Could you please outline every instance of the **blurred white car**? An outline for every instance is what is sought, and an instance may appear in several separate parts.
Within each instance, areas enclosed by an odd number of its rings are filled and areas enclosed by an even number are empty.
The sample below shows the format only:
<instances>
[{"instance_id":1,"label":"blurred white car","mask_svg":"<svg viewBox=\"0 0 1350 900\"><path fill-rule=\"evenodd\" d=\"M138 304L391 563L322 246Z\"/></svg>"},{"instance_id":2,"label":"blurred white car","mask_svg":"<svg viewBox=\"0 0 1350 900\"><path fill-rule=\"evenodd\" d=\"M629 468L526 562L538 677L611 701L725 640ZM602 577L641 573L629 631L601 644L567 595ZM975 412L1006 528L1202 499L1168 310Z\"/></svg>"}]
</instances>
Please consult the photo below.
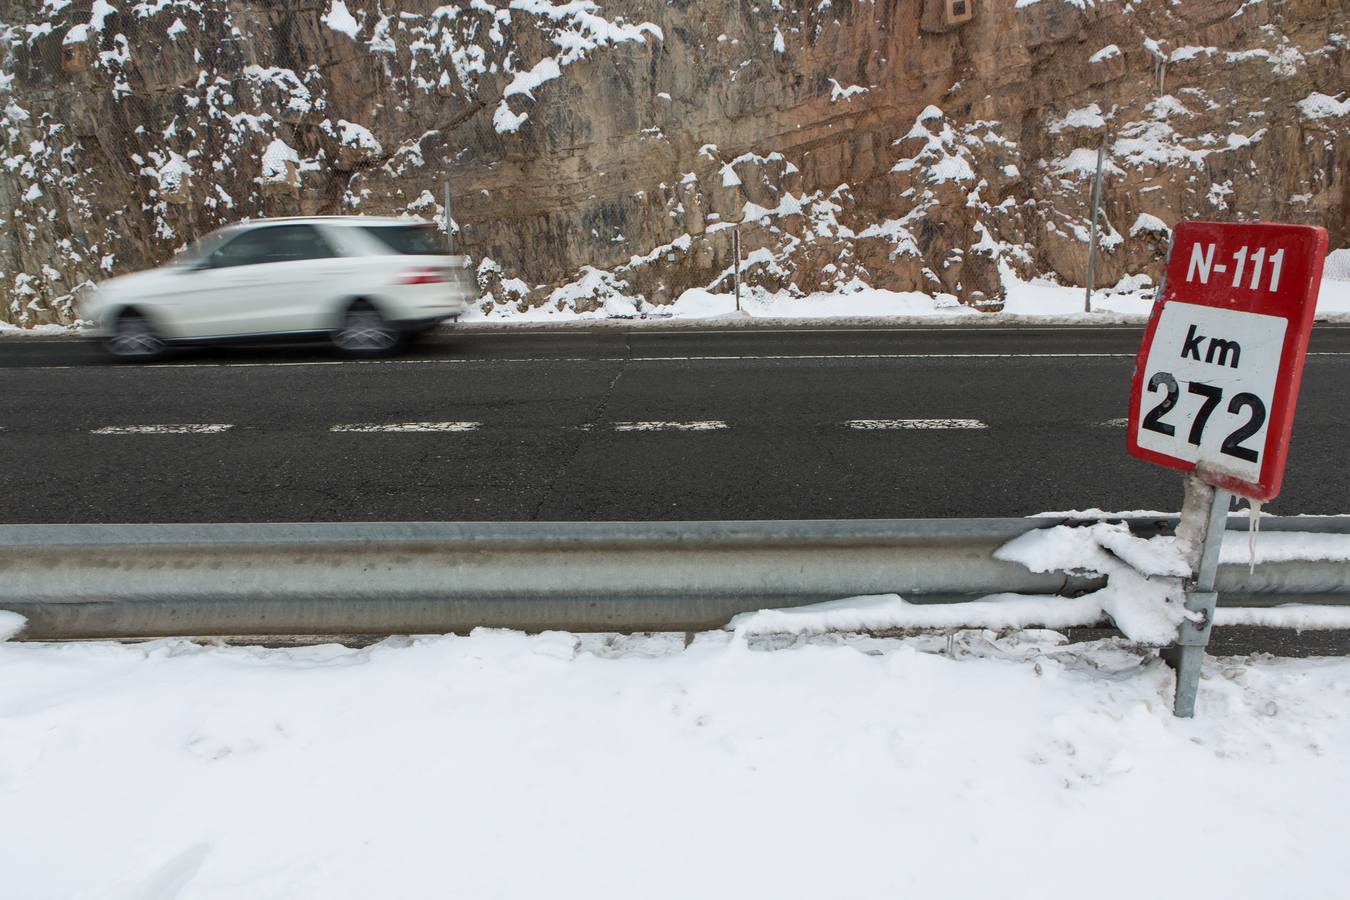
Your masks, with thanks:
<instances>
[{"instance_id":1,"label":"blurred white car","mask_svg":"<svg viewBox=\"0 0 1350 900\"><path fill-rule=\"evenodd\" d=\"M328 339L340 350L353 355L375 355L392 350L403 337L459 317L474 297L474 280L466 258L447 254L444 236L434 224L418 220L348 216L258 220L214 231L161 268L115 278L99 286L81 301L81 317L94 322L94 334L114 357L145 360L159 355L167 345L235 341Z\"/></svg>"}]
</instances>

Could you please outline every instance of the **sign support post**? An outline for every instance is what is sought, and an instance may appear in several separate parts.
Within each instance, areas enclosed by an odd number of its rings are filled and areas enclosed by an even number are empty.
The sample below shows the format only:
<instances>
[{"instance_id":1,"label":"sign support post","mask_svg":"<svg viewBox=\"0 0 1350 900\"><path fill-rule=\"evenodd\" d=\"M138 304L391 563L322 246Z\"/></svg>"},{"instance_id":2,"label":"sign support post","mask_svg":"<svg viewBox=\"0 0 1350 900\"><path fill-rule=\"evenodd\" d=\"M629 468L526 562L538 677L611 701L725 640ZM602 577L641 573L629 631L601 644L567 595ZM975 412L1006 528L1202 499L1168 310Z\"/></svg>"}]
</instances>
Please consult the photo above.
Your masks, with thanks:
<instances>
[{"instance_id":1,"label":"sign support post","mask_svg":"<svg viewBox=\"0 0 1350 900\"><path fill-rule=\"evenodd\" d=\"M1185 478L1185 493L1177 537L1188 543L1187 558L1194 576L1185 584L1185 609L1199 618L1185 621L1180 626L1176 645L1162 650L1162 658L1176 673L1174 716L1193 718L1203 659L1210 635L1217 601L1215 581L1225 527L1233 494L1225 489L1213 487L1193 473Z\"/></svg>"}]
</instances>

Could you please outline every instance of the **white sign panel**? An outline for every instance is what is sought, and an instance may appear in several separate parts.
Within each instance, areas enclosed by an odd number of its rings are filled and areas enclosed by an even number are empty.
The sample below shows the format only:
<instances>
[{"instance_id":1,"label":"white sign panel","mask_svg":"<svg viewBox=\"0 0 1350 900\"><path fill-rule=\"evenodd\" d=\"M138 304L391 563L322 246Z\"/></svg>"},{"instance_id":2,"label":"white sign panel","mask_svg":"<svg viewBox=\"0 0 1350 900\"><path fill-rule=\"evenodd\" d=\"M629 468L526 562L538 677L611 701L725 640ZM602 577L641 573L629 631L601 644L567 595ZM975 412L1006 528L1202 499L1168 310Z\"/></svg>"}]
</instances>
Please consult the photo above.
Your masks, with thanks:
<instances>
[{"instance_id":1,"label":"white sign panel","mask_svg":"<svg viewBox=\"0 0 1350 900\"><path fill-rule=\"evenodd\" d=\"M1258 481L1287 324L1286 318L1174 301L1164 304L1145 366L1140 407L1135 436L1138 447L1195 463L1197 468L1213 470L1246 481Z\"/></svg>"}]
</instances>

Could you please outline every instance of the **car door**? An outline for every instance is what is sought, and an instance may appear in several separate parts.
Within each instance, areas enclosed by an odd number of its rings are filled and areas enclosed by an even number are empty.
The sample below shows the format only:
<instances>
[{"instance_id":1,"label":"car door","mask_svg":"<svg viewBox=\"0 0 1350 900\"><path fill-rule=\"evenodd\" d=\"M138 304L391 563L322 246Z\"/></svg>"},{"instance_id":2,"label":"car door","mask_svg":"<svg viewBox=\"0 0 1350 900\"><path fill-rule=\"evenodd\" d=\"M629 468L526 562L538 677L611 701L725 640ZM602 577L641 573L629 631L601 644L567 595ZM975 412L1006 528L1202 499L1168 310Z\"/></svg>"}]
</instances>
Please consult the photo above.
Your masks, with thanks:
<instances>
[{"instance_id":1,"label":"car door","mask_svg":"<svg viewBox=\"0 0 1350 900\"><path fill-rule=\"evenodd\" d=\"M327 327L319 313L324 299L315 284L324 267L333 265L335 252L314 226L301 223L270 225L247 230L215 250L199 273L198 302L195 313L201 319L191 327L197 336L239 336L285 334Z\"/></svg>"},{"instance_id":2,"label":"car door","mask_svg":"<svg viewBox=\"0 0 1350 900\"><path fill-rule=\"evenodd\" d=\"M225 241L210 254L193 274L191 292L185 292L179 317L187 337L243 336L269 333L268 312L276 292L270 282L270 270L274 269L273 242L269 227L245 230Z\"/></svg>"},{"instance_id":3,"label":"car door","mask_svg":"<svg viewBox=\"0 0 1350 900\"><path fill-rule=\"evenodd\" d=\"M271 330L278 333L298 333L331 328L332 298L342 291L351 289L344 279L351 261L341 257L320 229L310 224L297 224L269 227L273 243L272 255L276 262L267 266L271 288L274 292L267 315Z\"/></svg>"}]
</instances>

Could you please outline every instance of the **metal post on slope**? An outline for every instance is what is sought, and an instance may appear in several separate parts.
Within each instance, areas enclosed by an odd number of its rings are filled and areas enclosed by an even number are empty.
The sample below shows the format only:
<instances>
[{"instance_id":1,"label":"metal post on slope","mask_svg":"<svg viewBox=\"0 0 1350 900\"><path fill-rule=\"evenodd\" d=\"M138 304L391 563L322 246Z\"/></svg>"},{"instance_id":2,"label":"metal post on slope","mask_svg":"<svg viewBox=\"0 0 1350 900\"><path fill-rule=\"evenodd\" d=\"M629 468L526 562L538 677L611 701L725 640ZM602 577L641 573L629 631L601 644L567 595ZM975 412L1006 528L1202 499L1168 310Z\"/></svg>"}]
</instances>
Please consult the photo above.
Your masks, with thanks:
<instances>
[{"instance_id":1,"label":"metal post on slope","mask_svg":"<svg viewBox=\"0 0 1350 900\"><path fill-rule=\"evenodd\" d=\"M449 180L447 179L444 184L444 222L446 237L446 247L448 255L453 255L453 238L451 230L451 210L450 189Z\"/></svg>"},{"instance_id":2,"label":"metal post on slope","mask_svg":"<svg viewBox=\"0 0 1350 900\"><path fill-rule=\"evenodd\" d=\"M733 227L733 253L734 257L733 270L733 279L735 299L735 307L737 312L741 312L740 287L740 262L741 256L739 234L739 224Z\"/></svg>"},{"instance_id":3,"label":"metal post on slope","mask_svg":"<svg viewBox=\"0 0 1350 900\"><path fill-rule=\"evenodd\" d=\"M1174 244L1174 240L1172 235L1169 231L1169 236L1168 245L1164 261L1163 270L1160 276L1154 297L1154 303L1159 302L1163 296L1166 284L1166 273L1169 266Z\"/></svg>"},{"instance_id":4,"label":"metal post on slope","mask_svg":"<svg viewBox=\"0 0 1350 900\"><path fill-rule=\"evenodd\" d=\"M1098 150L1095 175L1091 197L1091 216L1089 250L1087 273L1087 284L1085 290L1085 313L1091 313L1092 294L1094 286L1094 272L1097 241L1097 229L1106 142L1104 134Z\"/></svg>"},{"instance_id":5,"label":"metal post on slope","mask_svg":"<svg viewBox=\"0 0 1350 900\"><path fill-rule=\"evenodd\" d=\"M1229 491L1209 485L1196 475L1190 473L1186 478L1181 518L1177 528L1177 537L1191 546L1187 556L1193 575L1186 585L1185 609L1200 616L1196 621L1186 620L1179 627L1176 645L1162 650L1162 657L1176 672L1174 716L1190 719L1194 714L1202 665L1212 626L1217 600L1215 582L1223 537L1232 496Z\"/></svg>"}]
</instances>

